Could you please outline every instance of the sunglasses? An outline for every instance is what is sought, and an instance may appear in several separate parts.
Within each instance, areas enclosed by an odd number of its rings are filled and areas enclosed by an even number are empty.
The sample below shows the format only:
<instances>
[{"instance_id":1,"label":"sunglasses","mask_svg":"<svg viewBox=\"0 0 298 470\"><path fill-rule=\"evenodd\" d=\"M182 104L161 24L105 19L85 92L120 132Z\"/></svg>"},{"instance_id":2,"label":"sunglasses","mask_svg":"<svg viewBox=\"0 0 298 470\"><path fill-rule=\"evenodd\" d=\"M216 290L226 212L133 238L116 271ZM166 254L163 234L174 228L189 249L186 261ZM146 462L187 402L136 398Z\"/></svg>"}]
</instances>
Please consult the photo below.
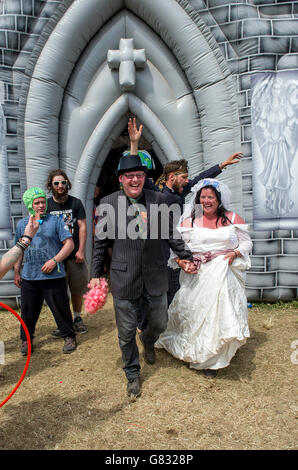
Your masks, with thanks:
<instances>
[{"instance_id":1,"label":"sunglasses","mask_svg":"<svg viewBox=\"0 0 298 470\"><path fill-rule=\"evenodd\" d=\"M56 181L52 183L54 186L58 186L60 184L64 185L63 186L67 185L68 182L65 180L61 181Z\"/></svg>"}]
</instances>

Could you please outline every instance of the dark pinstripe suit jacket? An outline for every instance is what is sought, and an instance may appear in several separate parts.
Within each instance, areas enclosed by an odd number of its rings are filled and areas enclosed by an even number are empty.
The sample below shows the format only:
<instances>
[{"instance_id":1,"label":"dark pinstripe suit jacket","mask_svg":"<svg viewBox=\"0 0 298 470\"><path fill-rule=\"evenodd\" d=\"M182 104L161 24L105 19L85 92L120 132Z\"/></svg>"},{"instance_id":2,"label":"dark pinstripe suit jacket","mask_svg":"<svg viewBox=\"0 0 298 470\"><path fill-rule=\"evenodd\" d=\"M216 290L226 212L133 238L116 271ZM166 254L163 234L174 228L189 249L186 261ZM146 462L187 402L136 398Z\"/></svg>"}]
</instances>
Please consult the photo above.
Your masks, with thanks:
<instances>
[{"instance_id":1,"label":"dark pinstripe suit jacket","mask_svg":"<svg viewBox=\"0 0 298 470\"><path fill-rule=\"evenodd\" d=\"M144 286L151 296L159 296L168 290L167 260L164 244L169 243L173 251L182 259L192 260L192 254L185 246L182 240L173 238L172 223L171 216L169 220L170 227L168 240L161 240L161 217L153 217L153 205L157 205L166 204L165 196L161 193L149 190L144 190L147 213L147 238L143 240L139 238L133 240L128 237L124 237L127 228L136 218L132 215L125 216L124 212L129 208L130 204L122 189L102 199L100 203L100 212L99 221L96 228L96 232L91 273L91 278L97 278L103 275L105 251L112 246L112 255L110 275L112 292L113 296L120 299L135 299L140 297ZM150 228L154 227L155 239L150 238ZM104 232L108 231L108 236L104 237ZM119 203L120 199L122 204L119 211Z\"/></svg>"}]
</instances>

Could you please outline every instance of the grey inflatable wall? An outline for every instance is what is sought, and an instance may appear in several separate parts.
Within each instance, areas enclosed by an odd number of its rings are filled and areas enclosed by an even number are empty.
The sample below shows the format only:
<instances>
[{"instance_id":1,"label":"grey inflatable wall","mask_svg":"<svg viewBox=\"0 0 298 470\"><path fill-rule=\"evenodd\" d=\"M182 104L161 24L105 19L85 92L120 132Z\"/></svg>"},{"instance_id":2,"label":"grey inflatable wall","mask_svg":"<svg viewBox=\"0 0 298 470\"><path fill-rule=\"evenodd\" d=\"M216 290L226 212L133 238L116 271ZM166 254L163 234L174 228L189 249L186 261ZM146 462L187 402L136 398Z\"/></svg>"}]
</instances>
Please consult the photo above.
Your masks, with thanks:
<instances>
[{"instance_id":1,"label":"grey inflatable wall","mask_svg":"<svg viewBox=\"0 0 298 470\"><path fill-rule=\"evenodd\" d=\"M298 29L295 17L298 2L252 1L247 5L242 2L187 0L93 0L37 1L16 3L8 0L3 6L0 25L3 65L0 78L6 86L4 113L7 124L7 143L8 181L17 198L12 215L12 229L24 212L21 203L21 194L28 186L37 185L44 186L48 170L59 167L64 168L73 184L72 194L82 199L87 211L89 234L87 254L91 258L91 222L94 186L112 146L126 126L129 113L133 113L144 125L144 135L161 163L183 157L189 161L191 175L224 159L230 154L241 149L244 153L244 161L222 173L220 178L232 188L233 206L249 223L253 224L253 171L251 93L251 78L260 73L298 69L297 56ZM247 293L250 300L289 300L297 298L297 261L298 241L297 230L291 227L281 230L272 228L253 231L254 245L252 268L247 277ZM12 303L19 297L9 274L0 285L0 298ZM1 243L2 253L13 243L7 238ZM130 58L129 64L124 64L123 46Z\"/></svg>"},{"instance_id":2,"label":"grey inflatable wall","mask_svg":"<svg viewBox=\"0 0 298 470\"><path fill-rule=\"evenodd\" d=\"M5 240L11 238L12 234L10 202L9 192L8 177L7 155L6 140L6 123L2 105L4 99L3 86L3 82L0 91L0 202L1 200L0 209L0 239Z\"/></svg>"}]
</instances>

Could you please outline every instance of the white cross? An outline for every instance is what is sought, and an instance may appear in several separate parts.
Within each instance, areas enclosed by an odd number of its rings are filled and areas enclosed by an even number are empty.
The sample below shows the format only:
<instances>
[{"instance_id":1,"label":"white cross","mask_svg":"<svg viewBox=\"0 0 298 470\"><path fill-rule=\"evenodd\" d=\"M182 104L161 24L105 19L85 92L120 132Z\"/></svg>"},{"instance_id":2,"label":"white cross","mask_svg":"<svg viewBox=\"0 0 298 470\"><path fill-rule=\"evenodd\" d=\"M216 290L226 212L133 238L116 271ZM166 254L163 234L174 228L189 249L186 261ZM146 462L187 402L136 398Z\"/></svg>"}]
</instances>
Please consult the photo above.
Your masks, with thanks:
<instances>
[{"instance_id":1,"label":"white cross","mask_svg":"<svg viewBox=\"0 0 298 470\"><path fill-rule=\"evenodd\" d=\"M123 91L129 91L134 89L136 80L135 68L141 68L145 66L146 62L146 58L145 49L133 49L133 39L125 39L121 38L119 45L119 50L108 50L107 60L108 64L111 69L115 69L119 68L119 80L120 86Z\"/></svg>"}]
</instances>

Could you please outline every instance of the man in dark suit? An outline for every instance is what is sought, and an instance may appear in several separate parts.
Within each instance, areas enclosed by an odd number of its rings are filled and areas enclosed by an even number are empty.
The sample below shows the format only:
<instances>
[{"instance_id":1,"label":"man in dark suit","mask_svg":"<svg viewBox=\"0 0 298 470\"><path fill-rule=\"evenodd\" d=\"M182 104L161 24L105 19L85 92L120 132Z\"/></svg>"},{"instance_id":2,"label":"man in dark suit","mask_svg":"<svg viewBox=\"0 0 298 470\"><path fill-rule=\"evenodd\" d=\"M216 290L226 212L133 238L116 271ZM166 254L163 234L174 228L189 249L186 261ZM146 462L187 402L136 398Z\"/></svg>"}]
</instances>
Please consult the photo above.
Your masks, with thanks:
<instances>
[{"instance_id":1,"label":"man in dark suit","mask_svg":"<svg viewBox=\"0 0 298 470\"><path fill-rule=\"evenodd\" d=\"M99 208L99 220L96 227L90 286L95 286L104 269L104 259L106 251L112 246L112 255L110 271L111 288L113 297L118 331L119 344L121 349L125 373L128 380L127 389L128 394L132 399L140 395L140 369L138 348L136 342L137 314L140 302L145 306L147 322L147 326L140 337L143 344L145 361L152 365L155 361L154 344L167 325L167 291L168 287L167 264L164 245L168 243L178 258L179 266L187 272L191 273L195 272L191 253L185 246L183 241L173 229L172 213L164 210L168 208L165 200L165 196L159 192L143 189L146 171L139 156L121 157L117 173L122 189L102 199Z\"/></svg>"}]
</instances>

